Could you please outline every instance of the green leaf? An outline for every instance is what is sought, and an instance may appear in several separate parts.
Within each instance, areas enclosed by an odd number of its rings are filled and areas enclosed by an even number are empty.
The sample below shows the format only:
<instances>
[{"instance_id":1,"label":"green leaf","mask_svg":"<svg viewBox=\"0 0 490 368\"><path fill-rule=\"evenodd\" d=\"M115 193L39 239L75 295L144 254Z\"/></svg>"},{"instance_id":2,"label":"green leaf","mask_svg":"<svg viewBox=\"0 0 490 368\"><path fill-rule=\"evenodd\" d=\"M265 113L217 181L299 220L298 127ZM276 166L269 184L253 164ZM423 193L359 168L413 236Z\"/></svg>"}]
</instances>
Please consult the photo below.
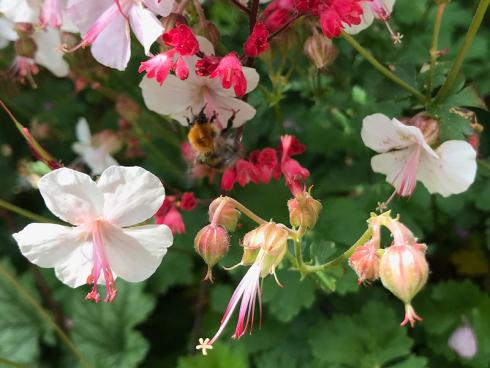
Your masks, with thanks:
<instances>
[{"instance_id":1,"label":"green leaf","mask_svg":"<svg viewBox=\"0 0 490 368\"><path fill-rule=\"evenodd\" d=\"M105 304L101 303L97 304L85 301L80 293L73 299L73 325L72 334L74 342L81 352L96 368L117 367L123 368L136 367L143 359L148 351L149 345L142 335L134 329L135 326L145 320L154 307L154 299L148 295L143 293L143 284L130 284L117 279L118 295L114 302Z\"/></svg>"},{"instance_id":2,"label":"green leaf","mask_svg":"<svg viewBox=\"0 0 490 368\"><path fill-rule=\"evenodd\" d=\"M446 105L456 107L477 107L481 108L484 107L482 100L475 89L471 86L470 86L463 89L456 94L449 97L446 101Z\"/></svg>"},{"instance_id":3,"label":"green leaf","mask_svg":"<svg viewBox=\"0 0 490 368\"><path fill-rule=\"evenodd\" d=\"M193 263L191 254L184 253L180 249L176 249L175 246L170 248L164 259L162 264L148 281L150 289L161 294L165 293L171 287L177 285L188 285L192 282L193 276L192 271Z\"/></svg>"},{"instance_id":4,"label":"green leaf","mask_svg":"<svg viewBox=\"0 0 490 368\"><path fill-rule=\"evenodd\" d=\"M440 140L443 142L449 140L464 140L466 136L472 134L471 121L469 118L464 116L455 109L459 106L444 104L432 110L428 110L430 115L440 121Z\"/></svg>"},{"instance_id":5,"label":"green leaf","mask_svg":"<svg viewBox=\"0 0 490 368\"><path fill-rule=\"evenodd\" d=\"M44 322L39 315L38 311L27 302L19 292L11 283L4 279L0 279L0 356L19 363L31 363L38 362L40 356L39 341L41 337L47 330ZM10 274L17 277L17 281L24 287L35 300L39 302L39 296L33 279L30 274L25 274L21 276L17 276L15 271L11 265L5 260L1 260L2 267L6 269Z\"/></svg>"},{"instance_id":6,"label":"green leaf","mask_svg":"<svg viewBox=\"0 0 490 368\"><path fill-rule=\"evenodd\" d=\"M296 272L277 270L277 277L284 287L282 288L277 285L273 277L267 277L264 281L263 294L262 298L263 302L267 304L271 313L279 320L283 322L288 322L298 314L302 308L307 308L311 306L315 298L314 297L315 288L313 282L307 278L302 281L299 280L299 274Z\"/></svg>"},{"instance_id":7,"label":"green leaf","mask_svg":"<svg viewBox=\"0 0 490 368\"><path fill-rule=\"evenodd\" d=\"M229 346L222 343L218 343L213 346L213 349L208 351L208 355L204 356L197 354L193 356L183 357L179 359L177 368L247 368L249 365L245 354L242 349Z\"/></svg>"},{"instance_id":8,"label":"green leaf","mask_svg":"<svg viewBox=\"0 0 490 368\"><path fill-rule=\"evenodd\" d=\"M411 347L414 342L407 336L406 329L400 328L399 319L391 308L377 302L372 302L364 306L360 313L351 316L336 314L330 319L317 324L313 329L310 335L309 342L313 350L313 354L323 366L333 367L354 367L359 368L380 367L391 362L399 361L409 357Z\"/></svg>"}]
</instances>

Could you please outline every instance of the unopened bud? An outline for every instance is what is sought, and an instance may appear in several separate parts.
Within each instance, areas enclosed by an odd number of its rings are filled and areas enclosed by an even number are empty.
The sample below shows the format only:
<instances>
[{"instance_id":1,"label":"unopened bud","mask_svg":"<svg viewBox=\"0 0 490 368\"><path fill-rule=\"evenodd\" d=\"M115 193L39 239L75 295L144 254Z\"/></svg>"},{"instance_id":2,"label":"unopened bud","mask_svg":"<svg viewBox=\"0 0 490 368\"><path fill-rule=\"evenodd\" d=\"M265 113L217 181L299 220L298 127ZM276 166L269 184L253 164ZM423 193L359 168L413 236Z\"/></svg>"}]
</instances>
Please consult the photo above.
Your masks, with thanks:
<instances>
[{"instance_id":1,"label":"unopened bud","mask_svg":"<svg viewBox=\"0 0 490 368\"><path fill-rule=\"evenodd\" d=\"M232 202L225 197L218 197L210 203L209 210L209 218L210 222L214 222L222 226L229 231L233 232L237 226L238 220L240 216L240 212L233 206ZM215 211L219 211L218 213Z\"/></svg>"},{"instance_id":2,"label":"unopened bud","mask_svg":"<svg viewBox=\"0 0 490 368\"><path fill-rule=\"evenodd\" d=\"M434 144L438 141L439 137L439 125L438 121L428 116L425 112L421 112L410 119L407 123L407 125L411 125L416 127L420 129L424 136L426 142L430 145Z\"/></svg>"},{"instance_id":3,"label":"unopened bud","mask_svg":"<svg viewBox=\"0 0 490 368\"><path fill-rule=\"evenodd\" d=\"M391 291L397 298L404 302L406 311L405 318L401 325L403 326L409 322L413 326L417 320L422 320L415 312L410 303L412 299L423 287L427 283L429 268L425 257L426 245L417 243L413 245L407 244L395 244L387 248L381 258L379 271L380 277L384 287Z\"/></svg>"},{"instance_id":4,"label":"unopened bud","mask_svg":"<svg viewBox=\"0 0 490 368\"><path fill-rule=\"evenodd\" d=\"M22 38L18 39L15 43L15 50L17 55L30 58L34 58L34 56L37 50L37 47L34 41L30 38L26 37L27 38Z\"/></svg>"},{"instance_id":5,"label":"unopened bud","mask_svg":"<svg viewBox=\"0 0 490 368\"><path fill-rule=\"evenodd\" d=\"M247 233L243 240L243 247L251 249L255 249L262 248L267 254L275 256L281 254L287 247L288 232L284 225L272 222L268 222Z\"/></svg>"},{"instance_id":6,"label":"unopened bud","mask_svg":"<svg viewBox=\"0 0 490 368\"><path fill-rule=\"evenodd\" d=\"M139 116L140 116L141 110L138 104L134 100L127 96L121 94L117 99L115 108L117 112L122 118L131 123L138 120Z\"/></svg>"},{"instance_id":7,"label":"unopened bud","mask_svg":"<svg viewBox=\"0 0 490 368\"><path fill-rule=\"evenodd\" d=\"M210 21L206 20L202 23L204 28L200 30L208 40L212 43L214 47L217 47L219 43L220 39L220 33L218 29L214 23Z\"/></svg>"},{"instance_id":8,"label":"unopened bud","mask_svg":"<svg viewBox=\"0 0 490 368\"><path fill-rule=\"evenodd\" d=\"M373 281L379 278L379 268L380 260L377 254L378 247L372 240L366 244L357 248L354 252L349 259L349 264L351 268L355 271L358 277L358 284Z\"/></svg>"},{"instance_id":9,"label":"unopened bud","mask_svg":"<svg viewBox=\"0 0 490 368\"><path fill-rule=\"evenodd\" d=\"M309 192L303 191L302 193L293 198L288 201L288 206L290 218L290 222L293 227L303 227L308 229L312 229L315 225L317 221L319 213L321 210L322 206L320 202L312 197Z\"/></svg>"},{"instance_id":10,"label":"unopened bud","mask_svg":"<svg viewBox=\"0 0 490 368\"><path fill-rule=\"evenodd\" d=\"M230 240L227 231L222 226L215 224L209 224L200 230L197 234L194 241L195 250L203 259L208 266L208 271L205 277L205 279L212 281L212 267L220 261L226 254L229 248Z\"/></svg>"},{"instance_id":11,"label":"unopened bud","mask_svg":"<svg viewBox=\"0 0 490 368\"><path fill-rule=\"evenodd\" d=\"M335 59L338 53L336 48L332 41L323 35L318 33L312 35L306 39L304 46L304 51L307 57L312 61L315 66L319 69L323 68L331 64Z\"/></svg>"}]
</instances>

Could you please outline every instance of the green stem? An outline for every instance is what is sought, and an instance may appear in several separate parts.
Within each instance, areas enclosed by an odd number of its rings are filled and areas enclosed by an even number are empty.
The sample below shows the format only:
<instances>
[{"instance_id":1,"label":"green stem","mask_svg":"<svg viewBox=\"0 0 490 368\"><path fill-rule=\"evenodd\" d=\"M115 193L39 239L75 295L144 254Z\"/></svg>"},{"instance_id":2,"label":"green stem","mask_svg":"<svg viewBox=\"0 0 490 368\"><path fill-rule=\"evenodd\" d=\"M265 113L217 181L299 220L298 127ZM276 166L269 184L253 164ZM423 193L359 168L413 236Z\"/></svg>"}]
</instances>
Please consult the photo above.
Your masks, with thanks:
<instances>
[{"instance_id":1,"label":"green stem","mask_svg":"<svg viewBox=\"0 0 490 368\"><path fill-rule=\"evenodd\" d=\"M485 170L487 174L490 174L490 163L486 162L485 160L479 159L477 161L479 168Z\"/></svg>"},{"instance_id":2,"label":"green stem","mask_svg":"<svg viewBox=\"0 0 490 368\"><path fill-rule=\"evenodd\" d=\"M436 96L434 102L439 103L445 99L456 81L465 57L472 44L474 38L481 24L490 3L490 0L480 0L479 4L469 27L462 45L457 54L446 80Z\"/></svg>"},{"instance_id":3,"label":"green stem","mask_svg":"<svg viewBox=\"0 0 490 368\"><path fill-rule=\"evenodd\" d=\"M1 199L0 200L0 207L24 217L32 220L38 222L45 223L49 223L58 222L55 220L50 220L50 219L40 215L34 213L14 205L8 202Z\"/></svg>"},{"instance_id":4,"label":"green stem","mask_svg":"<svg viewBox=\"0 0 490 368\"><path fill-rule=\"evenodd\" d=\"M400 78L386 67L379 62L369 51L364 48L351 36L343 31L342 37L372 65L376 69L382 74L403 89L415 96L420 102L425 103L426 99L424 95L415 88L411 86Z\"/></svg>"},{"instance_id":5,"label":"green stem","mask_svg":"<svg viewBox=\"0 0 490 368\"><path fill-rule=\"evenodd\" d=\"M250 210L239 202L234 199L230 197L224 197L225 200L230 201L233 205L234 206L245 215L255 222L260 225L264 224L268 222Z\"/></svg>"},{"instance_id":6,"label":"green stem","mask_svg":"<svg viewBox=\"0 0 490 368\"><path fill-rule=\"evenodd\" d=\"M4 366L18 368L27 368L28 366L29 365L14 362L4 358L0 358L0 366Z\"/></svg>"},{"instance_id":7,"label":"green stem","mask_svg":"<svg viewBox=\"0 0 490 368\"><path fill-rule=\"evenodd\" d=\"M431 95L433 81L434 69L437 60L438 54L438 47L440 30L442 22L443 15L445 8L446 4L441 2L438 6L437 11L434 27L432 38L432 42L430 52L430 63L429 78L427 90L427 98L429 99Z\"/></svg>"},{"instance_id":8,"label":"green stem","mask_svg":"<svg viewBox=\"0 0 490 368\"><path fill-rule=\"evenodd\" d=\"M73 354L77 359L82 367L91 367L90 363L86 360L78 350L70 339L63 331L54 321L50 316L34 298L30 294L16 279L13 275L11 275L0 263L0 275L13 286L26 301L34 307L39 314L53 329L60 339Z\"/></svg>"},{"instance_id":9,"label":"green stem","mask_svg":"<svg viewBox=\"0 0 490 368\"><path fill-rule=\"evenodd\" d=\"M364 245L371 237L372 233L369 227L361 236L354 245L353 245L341 255L334 259L321 265L310 266L308 265L302 265L301 267L305 273L310 273L314 272L325 271L340 264L349 259L349 258L354 252L358 247Z\"/></svg>"}]
</instances>

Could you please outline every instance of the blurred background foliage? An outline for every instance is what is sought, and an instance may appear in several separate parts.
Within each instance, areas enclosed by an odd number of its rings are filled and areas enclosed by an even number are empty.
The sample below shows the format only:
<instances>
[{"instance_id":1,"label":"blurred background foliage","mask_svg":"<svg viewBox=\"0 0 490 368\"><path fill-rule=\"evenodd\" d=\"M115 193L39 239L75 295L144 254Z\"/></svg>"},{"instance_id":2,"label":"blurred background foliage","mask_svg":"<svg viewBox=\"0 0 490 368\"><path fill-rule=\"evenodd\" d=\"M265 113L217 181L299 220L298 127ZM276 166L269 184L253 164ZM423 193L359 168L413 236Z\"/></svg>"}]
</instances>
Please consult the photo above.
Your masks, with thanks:
<instances>
[{"instance_id":1,"label":"blurred background foliage","mask_svg":"<svg viewBox=\"0 0 490 368\"><path fill-rule=\"evenodd\" d=\"M466 193L446 198L429 194L421 184L409 200L395 200L391 207L429 248L430 276L428 285L415 299L413 304L424 320L413 329L399 328L404 306L378 284L357 286L354 273L347 268L327 277L334 290L325 290L311 277L301 282L285 261L278 274L284 289L266 278L263 293L264 308L262 328L236 342L226 338L231 334L232 326L206 358L194 352L197 338L214 334L227 302L244 271L225 272L216 268L214 285L201 282L206 267L193 251L193 235L207 223L207 203L220 193L219 184L190 180L178 147L187 134L184 128L145 109L138 86L141 77L135 70L145 55L137 44L128 70L120 72L99 67L85 51L67 56L73 71L72 78L58 79L44 71L35 77L38 88L13 84L6 72L1 76L0 95L21 122L32 129L48 124L48 133L39 135L40 142L67 165L77 159L70 146L75 140L75 124L80 115L87 118L93 132L108 129L118 130L118 118L131 111L120 96L130 96L141 108L139 119L128 134L137 138L145 155L133 159L121 151L116 157L122 165L141 165L166 180L168 193L194 190L201 203L195 211L183 213L187 232L175 237L175 242L156 274L143 284L128 284L118 279L119 295L115 303L95 305L84 300L84 287L72 291L57 280L52 270L35 268L22 257L10 235L31 221L0 210L0 254L2 262L69 333L80 352L96 367L260 368L330 367L375 368L469 367L488 368L490 363L490 299L489 294L490 210L489 131L482 132L479 155L482 161L476 181ZM308 22L301 22L274 43L272 51L254 63L261 75L261 85L248 99L257 110L257 116L244 126L244 143L248 150L278 145L280 134L294 134L307 145L307 151L298 160L311 171L314 196L322 201L324 207L318 224L305 243L315 257L325 258L342 252L363 233L369 213L391 194L392 188L369 169L372 152L363 145L359 134L363 116L378 112L394 117L413 116L419 108L408 94L380 75L342 39L333 41L340 52L334 63L318 71L303 54L303 42L308 30ZM19 363L42 367L71 367L77 364L40 316L9 283L0 278L0 357ZM428 0L397 0L392 25L404 35L402 46L394 47L382 22L356 36L357 41L411 84L423 89L424 77L419 71L428 61L436 4ZM0 172L0 199L51 218L40 196L31 185L40 169L7 116L0 112ZM476 9L476 1L454 0L447 6L441 27L440 49L447 48L448 53L440 58L436 87L440 86ZM487 15L462 69L469 88L490 104L490 23ZM287 222L287 189L280 181L267 186L251 184L230 193L264 218ZM205 1L205 11L221 32L220 50L237 49L247 37L247 20L225 0ZM450 334L465 322L475 330L479 351L473 359L462 359L447 346ZM240 259L239 238L253 225L244 219L242 228L232 236L232 248L220 265L233 265ZM0 50L0 66L5 72L12 61L13 49ZM474 108L481 125L490 124L490 115L484 108ZM90 86L77 91L74 82L82 75ZM448 137L461 133L450 130Z\"/></svg>"}]
</instances>

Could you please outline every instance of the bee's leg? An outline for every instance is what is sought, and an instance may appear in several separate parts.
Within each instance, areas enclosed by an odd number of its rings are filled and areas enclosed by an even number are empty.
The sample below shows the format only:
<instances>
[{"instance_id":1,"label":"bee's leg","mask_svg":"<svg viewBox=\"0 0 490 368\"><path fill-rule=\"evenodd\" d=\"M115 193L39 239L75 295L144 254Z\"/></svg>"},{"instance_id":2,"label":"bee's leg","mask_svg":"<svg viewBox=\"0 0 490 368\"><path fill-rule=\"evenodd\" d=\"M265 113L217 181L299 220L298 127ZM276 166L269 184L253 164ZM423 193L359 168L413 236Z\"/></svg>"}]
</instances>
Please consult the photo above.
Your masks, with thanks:
<instances>
[{"instance_id":1,"label":"bee's leg","mask_svg":"<svg viewBox=\"0 0 490 368\"><path fill-rule=\"evenodd\" d=\"M237 111L233 111L233 112L229 119L228 119L226 128L222 130L222 134L226 134L233 126L234 120L236 116L236 115L239 111L238 109Z\"/></svg>"},{"instance_id":2,"label":"bee's leg","mask_svg":"<svg viewBox=\"0 0 490 368\"><path fill-rule=\"evenodd\" d=\"M216 120L218 115L217 115L216 111L213 111L213 115L211 116L210 121L212 123Z\"/></svg>"}]
</instances>

